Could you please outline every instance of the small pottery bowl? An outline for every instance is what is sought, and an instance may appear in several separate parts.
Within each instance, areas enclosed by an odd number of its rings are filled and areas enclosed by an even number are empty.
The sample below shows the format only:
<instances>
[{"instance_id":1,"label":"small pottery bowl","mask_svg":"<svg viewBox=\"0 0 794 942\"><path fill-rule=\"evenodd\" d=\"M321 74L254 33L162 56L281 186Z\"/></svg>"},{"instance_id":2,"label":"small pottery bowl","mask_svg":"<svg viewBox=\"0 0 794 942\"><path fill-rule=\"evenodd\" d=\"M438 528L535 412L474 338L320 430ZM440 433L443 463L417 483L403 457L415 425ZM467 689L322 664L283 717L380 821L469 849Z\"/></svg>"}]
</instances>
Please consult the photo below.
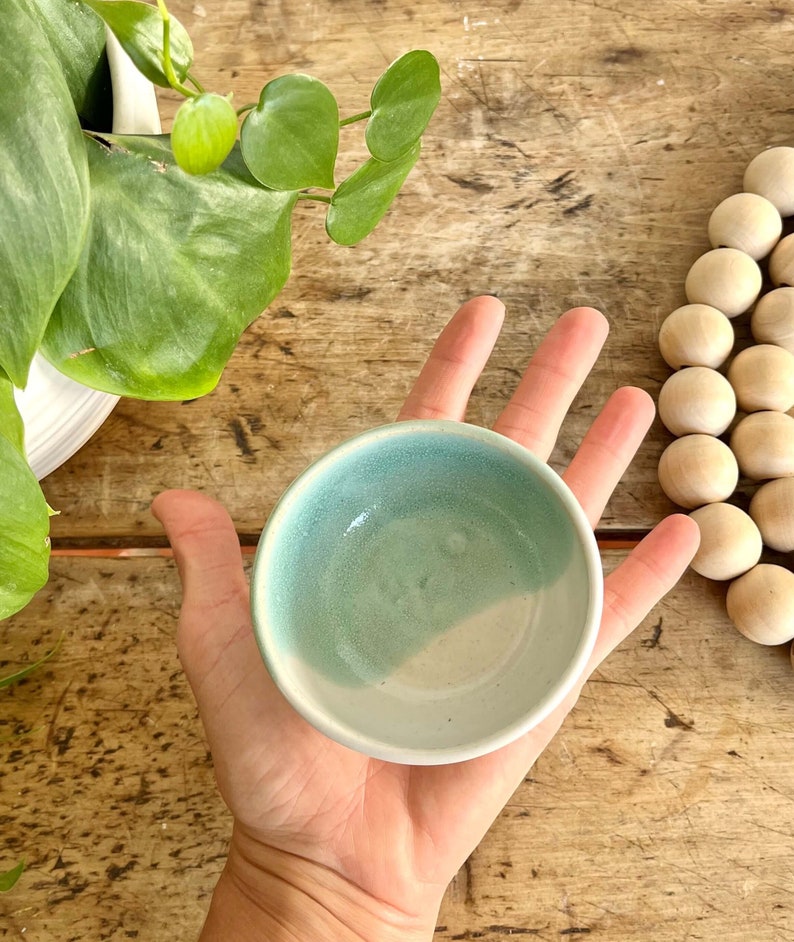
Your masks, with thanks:
<instances>
[{"instance_id":1,"label":"small pottery bowl","mask_svg":"<svg viewBox=\"0 0 794 942\"><path fill-rule=\"evenodd\" d=\"M593 531L575 498L556 473L521 446L490 430L448 421L410 421L377 428L347 441L312 464L284 493L263 532L254 561L251 598L256 637L268 669L283 695L306 720L335 741L373 757L410 764L442 764L476 757L512 741L544 719L572 688L592 652L602 608L602 569Z\"/></svg>"}]
</instances>

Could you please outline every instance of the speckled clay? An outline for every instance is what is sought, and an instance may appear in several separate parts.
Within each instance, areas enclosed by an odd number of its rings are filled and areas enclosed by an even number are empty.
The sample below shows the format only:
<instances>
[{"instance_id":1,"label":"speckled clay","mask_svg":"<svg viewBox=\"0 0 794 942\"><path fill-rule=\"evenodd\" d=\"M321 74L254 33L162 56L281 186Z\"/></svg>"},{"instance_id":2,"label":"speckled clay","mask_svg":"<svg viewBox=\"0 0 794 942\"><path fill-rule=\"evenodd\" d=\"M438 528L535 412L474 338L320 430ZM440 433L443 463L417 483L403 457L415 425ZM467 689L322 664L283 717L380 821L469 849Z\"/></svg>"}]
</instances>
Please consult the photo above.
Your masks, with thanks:
<instances>
[{"instance_id":1,"label":"speckled clay","mask_svg":"<svg viewBox=\"0 0 794 942\"><path fill-rule=\"evenodd\" d=\"M252 574L252 608L257 638L269 671L288 700L306 719L331 738L366 754L395 761L428 764L458 761L488 752L518 736L545 717L569 690L586 663L597 632L601 606L601 568L596 544L583 512L558 476L524 449L495 432L460 423L421 421L384 426L350 440L316 462L287 489L262 534Z\"/></svg>"}]
</instances>

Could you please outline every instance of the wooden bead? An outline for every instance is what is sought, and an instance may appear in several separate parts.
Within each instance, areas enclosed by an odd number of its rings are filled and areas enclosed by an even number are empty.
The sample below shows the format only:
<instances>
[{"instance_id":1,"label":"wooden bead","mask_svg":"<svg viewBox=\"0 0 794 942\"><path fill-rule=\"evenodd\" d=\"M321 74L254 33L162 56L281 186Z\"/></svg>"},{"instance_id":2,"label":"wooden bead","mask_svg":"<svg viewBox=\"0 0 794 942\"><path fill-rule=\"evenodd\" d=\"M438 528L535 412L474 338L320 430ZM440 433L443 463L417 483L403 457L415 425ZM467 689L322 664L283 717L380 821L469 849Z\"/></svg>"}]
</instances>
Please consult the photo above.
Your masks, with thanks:
<instances>
[{"instance_id":1,"label":"wooden bead","mask_svg":"<svg viewBox=\"0 0 794 942\"><path fill-rule=\"evenodd\" d=\"M782 239L774 249L770 257L768 266L770 279L777 289L782 286L790 287L794 285L794 233Z\"/></svg>"},{"instance_id":2,"label":"wooden bead","mask_svg":"<svg viewBox=\"0 0 794 942\"><path fill-rule=\"evenodd\" d=\"M759 343L768 343L780 346L794 354L794 287L782 287L768 292L760 297L751 315L750 326L754 339Z\"/></svg>"},{"instance_id":3,"label":"wooden bead","mask_svg":"<svg viewBox=\"0 0 794 942\"><path fill-rule=\"evenodd\" d=\"M757 261L768 255L776 245L782 233L782 219L775 206L764 197L754 193L737 193L722 201L713 211L708 223L708 236L713 248L728 247L738 249Z\"/></svg>"},{"instance_id":4,"label":"wooden bead","mask_svg":"<svg viewBox=\"0 0 794 942\"><path fill-rule=\"evenodd\" d=\"M739 408L746 413L767 410L786 412L794 405L794 355L781 347L769 344L759 344L747 348L736 355L728 368L727 376L735 392Z\"/></svg>"},{"instance_id":5,"label":"wooden bead","mask_svg":"<svg viewBox=\"0 0 794 942\"><path fill-rule=\"evenodd\" d=\"M791 552L794 548L794 477L787 477L768 482L760 487L751 500L749 511L760 531L764 542L769 548L781 552Z\"/></svg>"},{"instance_id":6,"label":"wooden bead","mask_svg":"<svg viewBox=\"0 0 794 942\"><path fill-rule=\"evenodd\" d=\"M727 379L715 370L705 367L689 367L671 375L661 388L658 399L658 413L661 420L671 433L677 436L695 433L718 435L725 431L736 415L736 399L733 389Z\"/></svg>"},{"instance_id":7,"label":"wooden bead","mask_svg":"<svg viewBox=\"0 0 794 942\"><path fill-rule=\"evenodd\" d=\"M689 303L701 303L717 308L730 318L736 317L749 309L759 295L762 285L762 274L757 262L745 253L733 248L718 248L706 253L696 260L688 272L685 282L685 292Z\"/></svg>"},{"instance_id":8,"label":"wooden bead","mask_svg":"<svg viewBox=\"0 0 794 942\"><path fill-rule=\"evenodd\" d=\"M764 645L779 645L794 639L794 574L782 566L761 563L734 581L728 588L726 603L728 615L734 625L748 639Z\"/></svg>"},{"instance_id":9,"label":"wooden bead","mask_svg":"<svg viewBox=\"0 0 794 942\"><path fill-rule=\"evenodd\" d=\"M716 368L726 360L734 345L734 329L729 319L718 309L704 304L688 304L677 308L665 319L660 328L658 338L660 352L666 363L675 370L685 366L700 366Z\"/></svg>"},{"instance_id":10,"label":"wooden bead","mask_svg":"<svg viewBox=\"0 0 794 942\"><path fill-rule=\"evenodd\" d=\"M741 474L755 481L794 476L794 418L783 412L762 411L753 413L743 418L735 427L730 437L730 447L736 457Z\"/></svg>"},{"instance_id":11,"label":"wooden bead","mask_svg":"<svg viewBox=\"0 0 794 942\"><path fill-rule=\"evenodd\" d=\"M733 492L738 482L738 465L730 448L718 439L705 434L694 434L675 439L663 452L659 461L658 476L663 491L673 502L684 508L691 510L706 504L726 500Z\"/></svg>"},{"instance_id":12,"label":"wooden bead","mask_svg":"<svg viewBox=\"0 0 794 942\"><path fill-rule=\"evenodd\" d=\"M701 575L712 580L722 581L735 578L752 568L759 561L763 547L761 535L754 521L741 509L730 504L720 502L709 504L692 511L690 515L696 522L700 530L700 542L698 550L691 563L692 569Z\"/></svg>"},{"instance_id":13,"label":"wooden bead","mask_svg":"<svg viewBox=\"0 0 794 942\"><path fill-rule=\"evenodd\" d=\"M745 191L758 194L769 200L783 217L794 214L794 148L782 146L770 148L756 155L747 167L744 175L743 186Z\"/></svg>"}]
</instances>

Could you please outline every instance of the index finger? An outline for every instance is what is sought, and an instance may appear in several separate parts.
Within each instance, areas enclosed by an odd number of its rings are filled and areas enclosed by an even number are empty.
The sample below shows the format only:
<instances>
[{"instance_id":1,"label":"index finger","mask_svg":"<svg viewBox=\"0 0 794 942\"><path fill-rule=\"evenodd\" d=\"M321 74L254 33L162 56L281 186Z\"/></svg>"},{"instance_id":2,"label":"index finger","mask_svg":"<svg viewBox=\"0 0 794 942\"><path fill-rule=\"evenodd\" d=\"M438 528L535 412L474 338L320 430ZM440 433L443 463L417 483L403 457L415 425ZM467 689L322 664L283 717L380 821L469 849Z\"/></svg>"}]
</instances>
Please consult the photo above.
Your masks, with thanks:
<instances>
[{"instance_id":1,"label":"index finger","mask_svg":"<svg viewBox=\"0 0 794 942\"><path fill-rule=\"evenodd\" d=\"M482 296L472 299L461 306L439 336L406 401L398 416L398 421L413 419L443 419L459 421L463 419L471 392L488 360L504 320L504 305L494 296Z\"/></svg>"}]
</instances>

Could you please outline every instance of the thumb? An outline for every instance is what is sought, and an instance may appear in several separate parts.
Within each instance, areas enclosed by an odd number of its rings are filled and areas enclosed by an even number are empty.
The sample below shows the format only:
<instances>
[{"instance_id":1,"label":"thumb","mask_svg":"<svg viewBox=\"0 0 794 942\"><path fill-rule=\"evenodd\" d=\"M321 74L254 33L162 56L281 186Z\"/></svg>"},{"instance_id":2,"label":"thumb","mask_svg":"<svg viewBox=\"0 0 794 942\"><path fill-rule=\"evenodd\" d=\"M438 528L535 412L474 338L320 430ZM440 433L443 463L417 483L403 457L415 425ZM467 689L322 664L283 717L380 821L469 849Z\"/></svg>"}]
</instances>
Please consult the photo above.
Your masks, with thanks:
<instances>
[{"instance_id":1,"label":"thumb","mask_svg":"<svg viewBox=\"0 0 794 942\"><path fill-rule=\"evenodd\" d=\"M301 738L305 743L305 753L313 758L318 750L313 733L306 724L295 725L297 716L279 692L268 673L254 638L249 607L249 592L236 531L227 511L211 498L192 491L166 491L153 501L152 513L161 522L172 545L184 591L177 635L178 654L196 699L212 753L217 778L223 796L232 809L236 809L249 781L259 782L269 763L278 763L284 741L294 750Z\"/></svg>"},{"instance_id":2,"label":"thumb","mask_svg":"<svg viewBox=\"0 0 794 942\"><path fill-rule=\"evenodd\" d=\"M244 647L248 658L253 640L250 623L248 586L243 569L239 541L232 521L224 507L213 499L194 491L170 490L157 496L152 505L152 513L163 526L173 550L182 583L183 595L177 638L180 659L198 700L207 677L229 661L235 648Z\"/></svg>"}]
</instances>

